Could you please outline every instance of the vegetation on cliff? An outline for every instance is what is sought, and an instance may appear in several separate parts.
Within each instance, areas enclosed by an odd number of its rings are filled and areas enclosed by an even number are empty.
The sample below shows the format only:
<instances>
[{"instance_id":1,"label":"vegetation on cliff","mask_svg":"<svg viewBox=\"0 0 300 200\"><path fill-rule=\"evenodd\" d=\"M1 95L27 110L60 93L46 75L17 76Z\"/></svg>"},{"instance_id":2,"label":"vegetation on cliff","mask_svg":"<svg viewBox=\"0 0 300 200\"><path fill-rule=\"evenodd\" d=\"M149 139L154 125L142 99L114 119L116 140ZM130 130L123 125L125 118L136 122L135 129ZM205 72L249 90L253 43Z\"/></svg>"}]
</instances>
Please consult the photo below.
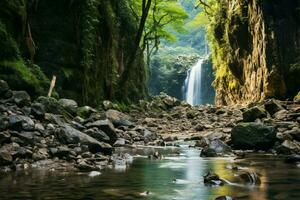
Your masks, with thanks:
<instances>
[{"instance_id":1,"label":"vegetation on cliff","mask_svg":"<svg viewBox=\"0 0 300 200\"><path fill-rule=\"evenodd\" d=\"M299 34L299 12L297 9L299 6L299 2L290 0L286 1L261 1L257 0L245 1L240 0L228 1L213 0L205 1L200 0L199 4L205 10L195 18L194 25L204 24L206 27L216 74L216 79L214 83L217 92L216 99L216 103L221 104L247 103L273 97L282 99L287 98L291 98L296 95L299 89L299 81L296 77L300 76L299 63L299 47L297 34Z\"/></svg>"}]
</instances>

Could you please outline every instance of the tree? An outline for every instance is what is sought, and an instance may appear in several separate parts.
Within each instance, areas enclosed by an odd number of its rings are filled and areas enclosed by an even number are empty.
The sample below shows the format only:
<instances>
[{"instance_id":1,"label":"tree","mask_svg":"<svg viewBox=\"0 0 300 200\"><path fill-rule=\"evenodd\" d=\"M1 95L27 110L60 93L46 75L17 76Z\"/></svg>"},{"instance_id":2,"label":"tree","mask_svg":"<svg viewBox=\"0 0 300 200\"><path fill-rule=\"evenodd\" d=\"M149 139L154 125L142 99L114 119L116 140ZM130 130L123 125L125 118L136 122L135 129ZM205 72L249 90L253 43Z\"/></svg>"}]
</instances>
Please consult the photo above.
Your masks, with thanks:
<instances>
[{"instance_id":1,"label":"tree","mask_svg":"<svg viewBox=\"0 0 300 200\"><path fill-rule=\"evenodd\" d=\"M150 61L150 57L153 52L158 49L161 39L164 39L172 41L176 40L176 38L172 33L172 31L184 31L183 27L184 21L188 16L178 0L130 0L129 5L138 25L135 39L133 47L129 57L127 58L126 67L124 71L121 76L121 85L125 86L124 90L125 96L127 91L127 84L129 72L131 71L134 64L135 58L139 50L140 49L146 53L147 66L149 66Z\"/></svg>"},{"instance_id":2,"label":"tree","mask_svg":"<svg viewBox=\"0 0 300 200\"><path fill-rule=\"evenodd\" d=\"M150 8L151 8L152 0L142 0L141 3L142 4L136 4L137 2L140 3L139 1L134 0L131 2L130 3L135 6L140 5L140 11L141 15L139 20L139 24L135 38L133 48L130 55L128 59L127 66L122 74L121 79L121 84L125 86L127 86L128 76L131 69L135 60L136 55L140 46L140 43L143 36L143 33ZM136 14L135 13L136 19L138 19ZM127 90L126 87L125 90ZM127 91L124 92L127 93ZM125 94L126 96L128 95L126 94Z\"/></svg>"}]
</instances>

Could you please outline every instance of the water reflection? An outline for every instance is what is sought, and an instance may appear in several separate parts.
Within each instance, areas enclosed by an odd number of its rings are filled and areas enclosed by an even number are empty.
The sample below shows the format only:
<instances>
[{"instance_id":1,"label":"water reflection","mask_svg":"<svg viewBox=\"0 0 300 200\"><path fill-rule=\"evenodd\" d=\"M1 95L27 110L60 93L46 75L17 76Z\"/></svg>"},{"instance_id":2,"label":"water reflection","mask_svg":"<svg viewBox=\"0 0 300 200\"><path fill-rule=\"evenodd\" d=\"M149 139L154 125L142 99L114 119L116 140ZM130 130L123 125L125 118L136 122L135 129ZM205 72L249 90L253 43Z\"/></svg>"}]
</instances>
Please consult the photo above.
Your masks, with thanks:
<instances>
[{"instance_id":1,"label":"water reflection","mask_svg":"<svg viewBox=\"0 0 300 200\"><path fill-rule=\"evenodd\" d=\"M158 149L149 148L147 149L135 149L134 154L143 156L137 156L130 167L120 171L112 169L108 169L101 171L101 175L89 178L88 173L64 173L44 171L32 171L4 174L0 174L0 199L11 200L28 199L75 200L79 199L86 200L133 200L138 199L161 200L199 200L214 199L218 196L223 195L238 197L251 200L287 199L289 200L300 199L300 169L293 165L287 165L280 159L269 156L262 156L254 155L244 160L235 161L231 158L223 159L204 159L199 157L199 151L194 149L180 148L159 149L165 156L165 160L149 160L142 155L151 154ZM255 171L260 174L261 180L261 185L257 186L248 186L238 182L237 171L228 168L228 165L238 165ZM223 178L235 184L218 187L206 187L203 183L203 175L210 170L212 170Z\"/></svg>"}]
</instances>

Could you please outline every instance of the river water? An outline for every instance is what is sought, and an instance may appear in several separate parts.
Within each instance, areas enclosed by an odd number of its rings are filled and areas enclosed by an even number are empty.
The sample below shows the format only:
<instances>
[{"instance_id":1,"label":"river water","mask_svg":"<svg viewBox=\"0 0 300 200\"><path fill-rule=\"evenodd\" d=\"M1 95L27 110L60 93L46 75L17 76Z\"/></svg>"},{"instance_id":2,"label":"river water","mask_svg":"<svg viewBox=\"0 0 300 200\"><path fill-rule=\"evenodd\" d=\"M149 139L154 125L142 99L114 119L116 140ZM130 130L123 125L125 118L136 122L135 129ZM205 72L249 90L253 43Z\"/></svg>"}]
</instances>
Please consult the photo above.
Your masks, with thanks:
<instances>
[{"instance_id":1,"label":"river water","mask_svg":"<svg viewBox=\"0 0 300 200\"><path fill-rule=\"evenodd\" d=\"M93 177L88 176L88 173L77 173L73 172L65 173L52 171L38 170L0 174L0 199L7 200L25 200L29 199L36 200L125 200L145 199L154 200L212 200L221 195L225 195L239 197L238 199L260 200L278 199L291 200L300 200L300 169L295 165L285 164L282 159L269 155L259 155L255 154L247 155L245 159L239 160L234 160L234 158L217 158L211 159L198 157L201 151L184 146L179 148L165 148L161 149L147 148L136 149L130 152L135 155L132 163L126 168L114 168L102 170L101 175ZM247 170L255 171L259 174L262 182L260 185L256 186L236 182L236 172L229 167L235 165L240 166ZM232 182L232 184L216 187L209 187L204 185L203 180L203 176L207 171L212 171L218 174L222 178ZM159 151L166 156L161 160L150 160L145 157L155 151Z\"/></svg>"}]
</instances>

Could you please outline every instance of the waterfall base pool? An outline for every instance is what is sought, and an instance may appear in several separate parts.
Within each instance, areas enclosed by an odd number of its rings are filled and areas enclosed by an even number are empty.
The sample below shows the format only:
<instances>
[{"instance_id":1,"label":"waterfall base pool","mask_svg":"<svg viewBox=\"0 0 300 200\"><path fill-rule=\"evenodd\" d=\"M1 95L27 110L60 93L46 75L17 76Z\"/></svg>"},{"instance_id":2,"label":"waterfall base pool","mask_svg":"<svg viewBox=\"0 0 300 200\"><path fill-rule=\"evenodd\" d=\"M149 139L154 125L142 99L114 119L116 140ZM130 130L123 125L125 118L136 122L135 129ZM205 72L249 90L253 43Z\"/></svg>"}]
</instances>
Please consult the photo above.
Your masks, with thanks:
<instances>
[{"instance_id":1,"label":"waterfall base pool","mask_svg":"<svg viewBox=\"0 0 300 200\"><path fill-rule=\"evenodd\" d=\"M162 149L146 148L136 149L132 154L136 155L132 163L128 168L118 169L108 169L102 170L100 175L92 177L88 176L88 173L77 173L73 172L65 173L40 170L6 173L0 173L0 199L7 200L35 200L33 199L46 200L128 200L142 199L157 200L212 200L219 196L225 195L235 197L238 199L261 200L277 200L282 199L289 200L300 199L300 168L295 165L285 164L282 159L269 155L253 154L247 155L245 159L241 160L235 160L232 158L215 158L211 159L199 157L199 150L181 147L179 148L166 148ZM236 171L229 168L234 165L237 165L247 169L256 171L259 175L261 180L261 184L256 186L244 184L232 184L216 187L209 187L204 185L203 180L203 175L209 171L213 171L221 177L234 183ZM158 150L166 157L162 160L150 160L144 155L148 155Z\"/></svg>"}]
</instances>

